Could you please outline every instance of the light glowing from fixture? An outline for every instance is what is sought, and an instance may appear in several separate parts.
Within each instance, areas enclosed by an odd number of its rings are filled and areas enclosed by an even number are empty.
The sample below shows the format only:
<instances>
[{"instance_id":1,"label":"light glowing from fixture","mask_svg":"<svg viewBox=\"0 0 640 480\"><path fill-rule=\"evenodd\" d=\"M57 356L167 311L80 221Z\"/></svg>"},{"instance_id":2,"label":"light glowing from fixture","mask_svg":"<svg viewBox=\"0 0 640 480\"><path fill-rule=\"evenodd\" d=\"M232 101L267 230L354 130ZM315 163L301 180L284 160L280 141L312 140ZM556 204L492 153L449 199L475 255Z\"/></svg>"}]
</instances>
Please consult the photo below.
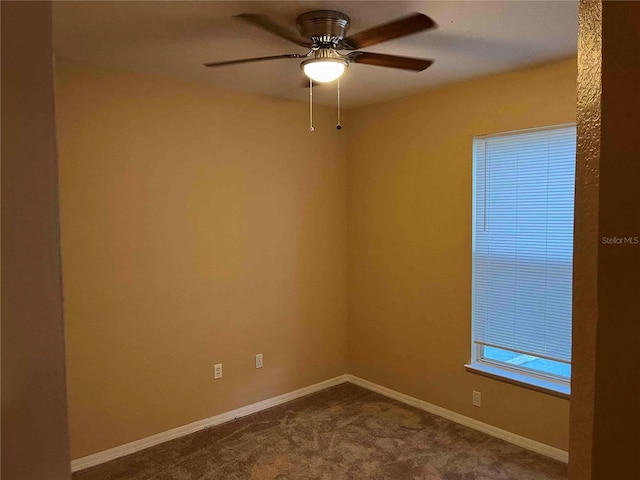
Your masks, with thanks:
<instances>
[{"instance_id":1,"label":"light glowing from fixture","mask_svg":"<svg viewBox=\"0 0 640 480\"><path fill-rule=\"evenodd\" d=\"M338 58L316 58L302 62L301 66L305 74L314 81L324 83L333 81L340 77L344 72L347 66L347 62Z\"/></svg>"}]
</instances>

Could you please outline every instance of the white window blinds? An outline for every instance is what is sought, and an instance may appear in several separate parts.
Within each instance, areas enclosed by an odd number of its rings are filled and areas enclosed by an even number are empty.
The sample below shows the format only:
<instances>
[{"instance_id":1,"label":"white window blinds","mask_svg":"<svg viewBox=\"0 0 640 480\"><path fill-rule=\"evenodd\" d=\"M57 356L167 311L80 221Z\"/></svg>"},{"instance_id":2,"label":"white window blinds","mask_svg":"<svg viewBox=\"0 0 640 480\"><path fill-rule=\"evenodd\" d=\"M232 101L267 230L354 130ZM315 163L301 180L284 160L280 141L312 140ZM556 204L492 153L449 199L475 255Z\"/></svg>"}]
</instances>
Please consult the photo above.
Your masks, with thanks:
<instances>
[{"instance_id":1,"label":"white window blinds","mask_svg":"<svg viewBox=\"0 0 640 480\"><path fill-rule=\"evenodd\" d=\"M474 138L474 221L473 258L473 334L475 344L500 347L543 358L570 363L571 347L573 229L576 135L575 125Z\"/></svg>"}]
</instances>

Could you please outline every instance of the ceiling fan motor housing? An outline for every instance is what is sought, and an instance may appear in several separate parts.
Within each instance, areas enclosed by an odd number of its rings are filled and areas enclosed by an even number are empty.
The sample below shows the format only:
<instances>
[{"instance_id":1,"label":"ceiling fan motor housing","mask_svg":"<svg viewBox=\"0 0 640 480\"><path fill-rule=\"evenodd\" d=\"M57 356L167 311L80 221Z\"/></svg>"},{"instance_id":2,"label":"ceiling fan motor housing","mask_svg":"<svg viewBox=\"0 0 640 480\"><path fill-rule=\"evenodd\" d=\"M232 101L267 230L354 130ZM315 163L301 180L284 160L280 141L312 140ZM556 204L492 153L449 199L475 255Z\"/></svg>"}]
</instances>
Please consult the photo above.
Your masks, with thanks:
<instances>
[{"instance_id":1,"label":"ceiling fan motor housing","mask_svg":"<svg viewBox=\"0 0 640 480\"><path fill-rule=\"evenodd\" d=\"M306 54L296 53L204 63L208 67L216 67L288 58L306 58L301 65L306 75L317 82L329 82L339 78L350 63L365 64L414 71L422 71L433 64L433 60L359 51L362 47L366 47L427 30L435 28L437 23L423 13L414 13L390 22L372 27L353 35L346 37L350 24L350 17L341 12L332 10L317 10L305 13L297 17L296 24L301 37L261 14L238 14L236 18L309 50ZM346 54L340 53L343 49L351 52Z\"/></svg>"},{"instance_id":2,"label":"ceiling fan motor housing","mask_svg":"<svg viewBox=\"0 0 640 480\"><path fill-rule=\"evenodd\" d=\"M321 47L335 47L338 42L344 38L349 27L350 19L346 14L337 11L327 10L319 10L305 13L299 16L296 21L297 28L302 36L311 39L313 43Z\"/></svg>"}]
</instances>

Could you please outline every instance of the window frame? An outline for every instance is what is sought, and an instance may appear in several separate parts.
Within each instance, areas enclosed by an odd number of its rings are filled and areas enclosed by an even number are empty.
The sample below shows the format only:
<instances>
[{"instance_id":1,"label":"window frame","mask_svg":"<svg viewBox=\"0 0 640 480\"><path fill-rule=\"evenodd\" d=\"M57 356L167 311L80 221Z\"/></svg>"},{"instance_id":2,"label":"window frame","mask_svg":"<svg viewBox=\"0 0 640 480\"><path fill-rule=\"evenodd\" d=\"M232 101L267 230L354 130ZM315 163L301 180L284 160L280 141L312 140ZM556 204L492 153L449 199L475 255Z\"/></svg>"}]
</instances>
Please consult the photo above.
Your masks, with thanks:
<instances>
[{"instance_id":1,"label":"window frame","mask_svg":"<svg viewBox=\"0 0 640 480\"><path fill-rule=\"evenodd\" d=\"M563 398L569 398L571 389L571 378L561 376L543 372L517 365L510 364L494 359L486 358L483 349L487 346L518 353L518 351L511 348L496 345L492 345L476 341L474 334L474 310L476 290L476 268L474 255L476 242L476 199L477 193L476 185L477 167L476 140L483 139L565 128L576 127L576 122L567 123L474 136L472 146L473 169L472 182L472 285L471 340L471 354L470 363L464 365L468 372L477 374Z\"/></svg>"}]
</instances>

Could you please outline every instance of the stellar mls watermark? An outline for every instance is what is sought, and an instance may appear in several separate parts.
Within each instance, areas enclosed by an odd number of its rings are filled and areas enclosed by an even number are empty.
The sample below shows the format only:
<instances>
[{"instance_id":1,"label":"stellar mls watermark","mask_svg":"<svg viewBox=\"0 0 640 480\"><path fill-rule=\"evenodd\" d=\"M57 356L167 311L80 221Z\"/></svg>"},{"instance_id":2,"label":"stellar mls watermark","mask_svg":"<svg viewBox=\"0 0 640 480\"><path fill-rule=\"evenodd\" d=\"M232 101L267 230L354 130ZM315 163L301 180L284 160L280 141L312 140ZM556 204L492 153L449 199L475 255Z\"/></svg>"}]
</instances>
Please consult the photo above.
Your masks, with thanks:
<instances>
[{"instance_id":1,"label":"stellar mls watermark","mask_svg":"<svg viewBox=\"0 0 640 480\"><path fill-rule=\"evenodd\" d=\"M615 236L610 237L604 236L601 239L603 245L636 245L640 244L640 237L636 236L625 236L621 237Z\"/></svg>"}]
</instances>

